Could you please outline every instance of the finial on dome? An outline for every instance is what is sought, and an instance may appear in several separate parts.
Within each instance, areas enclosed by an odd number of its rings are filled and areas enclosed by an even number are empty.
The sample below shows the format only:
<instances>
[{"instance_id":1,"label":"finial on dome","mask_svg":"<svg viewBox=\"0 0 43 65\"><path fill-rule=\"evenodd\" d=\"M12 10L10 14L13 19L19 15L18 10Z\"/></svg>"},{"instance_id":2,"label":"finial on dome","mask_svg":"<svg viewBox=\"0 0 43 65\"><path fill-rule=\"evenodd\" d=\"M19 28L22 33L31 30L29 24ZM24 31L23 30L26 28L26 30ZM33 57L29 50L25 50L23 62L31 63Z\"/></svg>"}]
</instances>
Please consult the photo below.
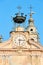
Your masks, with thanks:
<instances>
[{"instance_id":1,"label":"finial on dome","mask_svg":"<svg viewBox=\"0 0 43 65\"><path fill-rule=\"evenodd\" d=\"M30 4L30 19L32 16L32 6Z\"/></svg>"},{"instance_id":2,"label":"finial on dome","mask_svg":"<svg viewBox=\"0 0 43 65\"><path fill-rule=\"evenodd\" d=\"M32 10L32 6L30 4L30 17L29 22L34 22L33 17L32 19L32 14L34 14L34 12Z\"/></svg>"},{"instance_id":3,"label":"finial on dome","mask_svg":"<svg viewBox=\"0 0 43 65\"><path fill-rule=\"evenodd\" d=\"M18 15L20 15L20 11L22 7L20 6L17 7L17 8L19 12L18 11Z\"/></svg>"},{"instance_id":4,"label":"finial on dome","mask_svg":"<svg viewBox=\"0 0 43 65\"><path fill-rule=\"evenodd\" d=\"M34 12L32 10L32 6L30 4L30 18L32 18L32 14L34 14Z\"/></svg>"}]
</instances>

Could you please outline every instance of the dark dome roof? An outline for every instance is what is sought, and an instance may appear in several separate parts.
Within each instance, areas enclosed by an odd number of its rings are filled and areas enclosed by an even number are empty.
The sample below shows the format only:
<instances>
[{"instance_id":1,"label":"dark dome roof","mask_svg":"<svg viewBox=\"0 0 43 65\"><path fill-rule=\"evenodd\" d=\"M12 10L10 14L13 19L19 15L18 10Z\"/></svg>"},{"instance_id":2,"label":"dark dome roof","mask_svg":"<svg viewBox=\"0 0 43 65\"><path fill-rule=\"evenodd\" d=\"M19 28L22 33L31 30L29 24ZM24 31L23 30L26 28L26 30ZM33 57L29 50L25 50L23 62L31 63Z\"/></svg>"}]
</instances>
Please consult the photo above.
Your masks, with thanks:
<instances>
[{"instance_id":1,"label":"dark dome roof","mask_svg":"<svg viewBox=\"0 0 43 65\"><path fill-rule=\"evenodd\" d=\"M26 19L26 17L24 16L15 16L17 17L13 17L13 21L16 23L23 23Z\"/></svg>"}]
</instances>

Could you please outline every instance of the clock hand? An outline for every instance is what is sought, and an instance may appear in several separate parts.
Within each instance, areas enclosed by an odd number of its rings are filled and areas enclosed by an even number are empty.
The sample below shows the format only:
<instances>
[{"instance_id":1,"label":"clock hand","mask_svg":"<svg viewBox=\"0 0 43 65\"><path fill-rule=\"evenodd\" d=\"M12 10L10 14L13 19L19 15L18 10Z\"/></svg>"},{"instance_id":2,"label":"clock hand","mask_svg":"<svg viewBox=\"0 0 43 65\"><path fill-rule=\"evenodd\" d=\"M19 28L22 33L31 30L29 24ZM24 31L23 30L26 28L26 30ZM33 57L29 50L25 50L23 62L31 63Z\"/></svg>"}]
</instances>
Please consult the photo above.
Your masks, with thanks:
<instances>
[{"instance_id":1,"label":"clock hand","mask_svg":"<svg viewBox=\"0 0 43 65\"><path fill-rule=\"evenodd\" d=\"M19 46L20 44L20 38L19 40Z\"/></svg>"},{"instance_id":2,"label":"clock hand","mask_svg":"<svg viewBox=\"0 0 43 65\"><path fill-rule=\"evenodd\" d=\"M26 41L24 40L18 39L20 40L18 41Z\"/></svg>"},{"instance_id":3,"label":"clock hand","mask_svg":"<svg viewBox=\"0 0 43 65\"><path fill-rule=\"evenodd\" d=\"M19 40L19 47L22 43L21 42L26 40L19 39L18 42Z\"/></svg>"}]
</instances>

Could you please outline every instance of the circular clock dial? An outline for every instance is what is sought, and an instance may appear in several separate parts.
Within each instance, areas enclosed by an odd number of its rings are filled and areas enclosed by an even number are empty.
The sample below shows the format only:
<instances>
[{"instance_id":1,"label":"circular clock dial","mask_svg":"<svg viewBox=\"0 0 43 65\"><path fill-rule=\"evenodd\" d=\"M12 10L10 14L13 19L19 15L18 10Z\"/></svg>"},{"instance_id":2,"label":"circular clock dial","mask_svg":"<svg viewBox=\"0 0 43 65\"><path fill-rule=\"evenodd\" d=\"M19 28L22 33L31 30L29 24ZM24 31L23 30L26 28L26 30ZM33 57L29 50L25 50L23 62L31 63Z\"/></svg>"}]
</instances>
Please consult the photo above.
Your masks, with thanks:
<instances>
[{"instance_id":1,"label":"circular clock dial","mask_svg":"<svg viewBox=\"0 0 43 65\"><path fill-rule=\"evenodd\" d=\"M15 42L18 46L24 45L24 44L26 40L24 35L19 34L17 35L16 36L14 40Z\"/></svg>"}]
</instances>

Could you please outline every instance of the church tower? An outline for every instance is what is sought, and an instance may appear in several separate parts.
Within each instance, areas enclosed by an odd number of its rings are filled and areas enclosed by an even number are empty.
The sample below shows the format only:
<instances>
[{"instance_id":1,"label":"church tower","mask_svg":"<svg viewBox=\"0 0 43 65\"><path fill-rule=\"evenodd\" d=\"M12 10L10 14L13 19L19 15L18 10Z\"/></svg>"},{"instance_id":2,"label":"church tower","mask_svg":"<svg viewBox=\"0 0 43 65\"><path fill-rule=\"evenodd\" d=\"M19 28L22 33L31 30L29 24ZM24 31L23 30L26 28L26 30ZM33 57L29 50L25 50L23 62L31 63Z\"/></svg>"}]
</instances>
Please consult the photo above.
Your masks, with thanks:
<instances>
[{"instance_id":1,"label":"church tower","mask_svg":"<svg viewBox=\"0 0 43 65\"><path fill-rule=\"evenodd\" d=\"M29 26L27 27L27 31L29 31L30 35L30 39L36 42L39 42L39 38L38 35L37 30L34 24L34 18L33 20L32 15L35 13L33 12L32 11L32 7L30 7L30 17L28 21L29 22Z\"/></svg>"}]
</instances>

